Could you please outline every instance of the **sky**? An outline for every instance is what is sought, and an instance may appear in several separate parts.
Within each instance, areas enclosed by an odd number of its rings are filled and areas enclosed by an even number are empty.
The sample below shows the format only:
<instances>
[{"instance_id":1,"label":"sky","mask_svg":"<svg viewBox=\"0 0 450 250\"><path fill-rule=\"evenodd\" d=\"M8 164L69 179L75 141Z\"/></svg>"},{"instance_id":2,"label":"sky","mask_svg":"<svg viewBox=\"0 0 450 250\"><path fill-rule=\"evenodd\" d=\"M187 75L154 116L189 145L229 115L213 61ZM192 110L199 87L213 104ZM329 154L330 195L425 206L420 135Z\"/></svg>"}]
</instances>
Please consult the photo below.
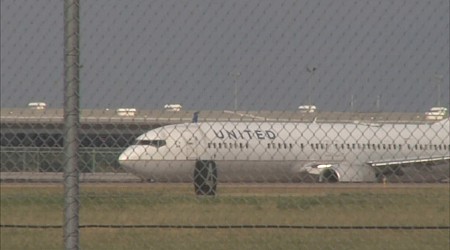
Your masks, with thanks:
<instances>
[{"instance_id":1,"label":"sky","mask_svg":"<svg viewBox=\"0 0 450 250\"><path fill-rule=\"evenodd\" d=\"M186 110L233 110L236 102L238 110L296 110L299 105L314 104L322 111L389 112L423 112L436 105L449 106L450 83L449 78L449 0L257 0L131 0L127 1L113 0L84 1L80 0L80 60L82 65L80 79L80 108L110 108L131 107L139 109L161 109L167 103L181 103ZM46 102L50 108L63 108L64 84L64 11L63 0L1 0L1 107L25 107L30 102Z\"/></svg>"}]
</instances>

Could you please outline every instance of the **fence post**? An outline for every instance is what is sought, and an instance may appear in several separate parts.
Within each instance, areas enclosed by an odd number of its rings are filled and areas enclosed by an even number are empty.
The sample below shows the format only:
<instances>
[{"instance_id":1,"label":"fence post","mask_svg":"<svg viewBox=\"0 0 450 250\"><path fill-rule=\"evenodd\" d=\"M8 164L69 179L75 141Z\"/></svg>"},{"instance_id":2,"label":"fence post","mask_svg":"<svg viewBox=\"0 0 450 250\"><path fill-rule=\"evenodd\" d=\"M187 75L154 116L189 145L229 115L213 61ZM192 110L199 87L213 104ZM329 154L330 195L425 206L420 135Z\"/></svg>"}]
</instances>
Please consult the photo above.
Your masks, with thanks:
<instances>
[{"instance_id":1,"label":"fence post","mask_svg":"<svg viewBox=\"0 0 450 250\"><path fill-rule=\"evenodd\" d=\"M65 156L64 179L64 193L65 197L64 208L64 237L65 249L79 249L79 159L79 140L78 136L79 124L79 28L79 0L65 0L64 5L64 87L65 91L64 102L64 150Z\"/></svg>"}]
</instances>

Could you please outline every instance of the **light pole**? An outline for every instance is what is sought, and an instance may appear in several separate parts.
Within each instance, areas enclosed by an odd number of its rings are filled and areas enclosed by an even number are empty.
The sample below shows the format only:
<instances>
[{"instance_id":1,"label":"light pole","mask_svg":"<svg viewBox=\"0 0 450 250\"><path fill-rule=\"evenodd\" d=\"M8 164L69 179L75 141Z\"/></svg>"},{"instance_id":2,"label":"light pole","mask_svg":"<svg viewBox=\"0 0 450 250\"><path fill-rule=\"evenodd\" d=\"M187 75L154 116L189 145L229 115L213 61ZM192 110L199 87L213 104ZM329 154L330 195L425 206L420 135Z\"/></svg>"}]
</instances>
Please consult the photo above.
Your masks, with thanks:
<instances>
[{"instance_id":1,"label":"light pole","mask_svg":"<svg viewBox=\"0 0 450 250\"><path fill-rule=\"evenodd\" d=\"M308 92L309 90L308 97L308 105L312 105L311 99L312 93L312 82L314 74L317 69L316 67L312 67L308 66L307 69L307 70L310 74L310 76L308 80Z\"/></svg>"},{"instance_id":2,"label":"light pole","mask_svg":"<svg viewBox=\"0 0 450 250\"><path fill-rule=\"evenodd\" d=\"M434 77L435 80L436 78L437 92L437 107L441 107L441 84L443 80L443 75L435 74Z\"/></svg>"},{"instance_id":3,"label":"light pole","mask_svg":"<svg viewBox=\"0 0 450 250\"><path fill-rule=\"evenodd\" d=\"M237 101L238 95L238 90L237 81L240 76L240 72L230 72L230 74L233 78L234 82L234 111L237 111L238 107L238 99Z\"/></svg>"},{"instance_id":4,"label":"light pole","mask_svg":"<svg viewBox=\"0 0 450 250\"><path fill-rule=\"evenodd\" d=\"M354 101L355 97L354 99L354 94L351 95L350 106L350 111L353 112L354 112Z\"/></svg>"},{"instance_id":5,"label":"light pole","mask_svg":"<svg viewBox=\"0 0 450 250\"><path fill-rule=\"evenodd\" d=\"M376 104L376 112L381 112L380 106L381 102L381 95L377 95Z\"/></svg>"}]
</instances>

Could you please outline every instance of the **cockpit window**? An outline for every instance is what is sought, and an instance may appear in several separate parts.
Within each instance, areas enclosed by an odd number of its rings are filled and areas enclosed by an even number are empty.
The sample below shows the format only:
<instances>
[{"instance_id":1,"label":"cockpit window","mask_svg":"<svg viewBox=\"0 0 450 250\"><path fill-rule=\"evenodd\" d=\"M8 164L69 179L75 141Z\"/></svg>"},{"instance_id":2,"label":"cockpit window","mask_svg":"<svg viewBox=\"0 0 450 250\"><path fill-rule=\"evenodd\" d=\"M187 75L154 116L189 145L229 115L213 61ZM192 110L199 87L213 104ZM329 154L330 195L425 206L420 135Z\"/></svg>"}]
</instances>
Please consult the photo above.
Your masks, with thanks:
<instances>
[{"instance_id":1,"label":"cockpit window","mask_svg":"<svg viewBox=\"0 0 450 250\"><path fill-rule=\"evenodd\" d=\"M136 140L135 145L147 145L155 147L161 147L166 145L166 141L164 140Z\"/></svg>"}]
</instances>

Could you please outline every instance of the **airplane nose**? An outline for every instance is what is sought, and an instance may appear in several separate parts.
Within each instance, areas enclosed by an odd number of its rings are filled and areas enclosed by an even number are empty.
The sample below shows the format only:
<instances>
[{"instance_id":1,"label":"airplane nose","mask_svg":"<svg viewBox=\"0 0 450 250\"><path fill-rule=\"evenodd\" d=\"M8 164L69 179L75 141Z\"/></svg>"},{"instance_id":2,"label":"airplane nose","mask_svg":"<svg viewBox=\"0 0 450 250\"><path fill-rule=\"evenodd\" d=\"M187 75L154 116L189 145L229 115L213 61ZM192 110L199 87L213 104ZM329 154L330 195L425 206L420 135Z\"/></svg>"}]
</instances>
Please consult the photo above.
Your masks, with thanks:
<instances>
[{"instance_id":1,"label":"airplane nose","mask_svg":"<svg viewBox=\"0 0 450 250\"><path fill-rule=\"evenodd\" d=\"M136 160L139 159L139 156L134 149L135 148L127 148L127 149L123 151L120 155L118 159L119 163L122 164L128 161Z\"/></svg>"},{"instance_id":2,"label":"airplane nose","mask_svg":"<svg viewBox=\"0 0 450 250\"><path fill-rule=\"evenodd\" d=\"M128 156L124 153L121 153L118 159L119 163L121 163L127 160L128 160Z\"/></svg>"}]
</instances>

